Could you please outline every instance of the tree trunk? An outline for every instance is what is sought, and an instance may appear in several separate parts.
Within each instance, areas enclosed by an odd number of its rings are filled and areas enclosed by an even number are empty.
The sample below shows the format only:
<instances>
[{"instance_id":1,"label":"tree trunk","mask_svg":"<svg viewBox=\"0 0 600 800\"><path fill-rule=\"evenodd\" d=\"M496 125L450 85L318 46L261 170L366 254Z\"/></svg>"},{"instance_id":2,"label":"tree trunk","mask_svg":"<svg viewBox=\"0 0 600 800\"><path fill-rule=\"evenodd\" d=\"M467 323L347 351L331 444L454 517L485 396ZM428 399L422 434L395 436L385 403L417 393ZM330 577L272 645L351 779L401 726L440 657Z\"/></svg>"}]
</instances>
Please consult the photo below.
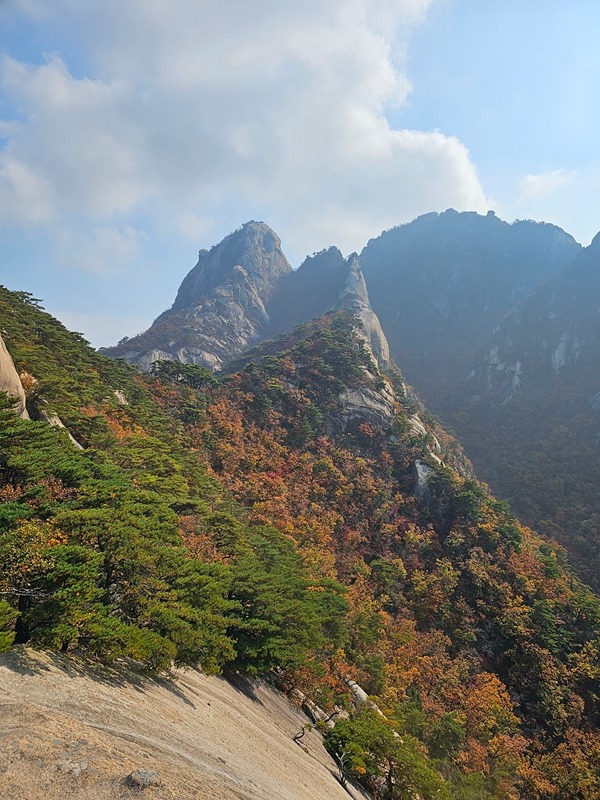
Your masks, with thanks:
<instances>
[{"instance_id":1,"label":"tree trunk","mask_svg":"<svg viewBox=\"0 0 600 800\"><path fill-rule=\"evenodd\" d=\"M23 615L28 609L30 605L30 600L28 597L20 595L18 601L18 607L19 615L16 620L15 627L15 638L14 642L17 644L24 644L29 641L30 635L29 627L23 619Z\"/></svg>"}]
</instances>

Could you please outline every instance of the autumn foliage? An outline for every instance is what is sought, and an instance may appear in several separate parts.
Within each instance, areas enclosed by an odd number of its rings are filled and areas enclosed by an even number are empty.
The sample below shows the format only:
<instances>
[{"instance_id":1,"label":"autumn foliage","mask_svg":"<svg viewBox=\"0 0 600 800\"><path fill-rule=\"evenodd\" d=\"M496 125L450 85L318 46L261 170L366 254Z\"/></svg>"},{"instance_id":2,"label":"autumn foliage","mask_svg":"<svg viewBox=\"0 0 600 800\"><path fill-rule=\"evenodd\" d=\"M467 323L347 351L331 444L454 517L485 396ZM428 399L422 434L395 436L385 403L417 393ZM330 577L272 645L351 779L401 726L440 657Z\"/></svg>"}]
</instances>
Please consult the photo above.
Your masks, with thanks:
<instances>
[{"instance_id":1,"label":"autumn foliage","mask_svg":"<svg viewBox=\"0 0 600 800\"><path fill-rule=\"evenodd\" d=\"M22 642L80 652L107 662L127 656L156 671L175 663L195 665L212 672L236 670L256 675L275 668L284 685L298 685L325 708L352 707L346 680L352 678L376 698L386 720L361 711L336 727L327 745L377 797L589 800L598 795L598 600L574 577L561 548L529 531L469 473L456 442L426 419L427 436L416 436L409 420L416 411L398 375L380 375L351 317L339 315L307 325L245 357L218 378L192 365L157 364L151 375L141 377L125 365L104 359L27 299L2 290L0 312L18 368L36 377L36 401L51 404L86 450L77 452L64 434L41 421L18 420L7 405L0 414L0 649ZM396 388L396 406L389 419L349 420L343 403L346 389L382 390L387 382ZM416 497L415 462L427 466L427 491Z\"/></svg>"}]
</instances>

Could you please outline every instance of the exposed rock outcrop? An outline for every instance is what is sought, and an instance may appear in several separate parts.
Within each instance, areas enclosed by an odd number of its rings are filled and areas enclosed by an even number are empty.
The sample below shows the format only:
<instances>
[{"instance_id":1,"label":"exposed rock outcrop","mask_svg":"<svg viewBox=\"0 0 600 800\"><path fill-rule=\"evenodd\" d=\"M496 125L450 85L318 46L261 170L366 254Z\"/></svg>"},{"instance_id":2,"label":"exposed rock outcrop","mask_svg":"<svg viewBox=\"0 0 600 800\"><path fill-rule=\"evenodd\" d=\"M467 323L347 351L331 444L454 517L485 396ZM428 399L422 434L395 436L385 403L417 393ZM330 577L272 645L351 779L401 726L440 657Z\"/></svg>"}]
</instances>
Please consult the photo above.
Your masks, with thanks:
<instances>
[{"instance_id":1,"label":"exposed rock outcrop","mask_svg":"<svg viewBox=\"0 0 600 800\"><path fill-rule=\"evenodd\" d=\"M365 341L378 364L381 369L387 369L390 365L390 355L388 343L378 318L371 307L366 284L360 266L359 258L354 254L347 259L348 271L345 281L333 304L327 311L347 310L360 320L365 336Z\"/></svg>"},{"instance_id":2,"label":"exposed rock outcrop","mask_svg":"<svg viewBox=\"0 0 600 800\"><path fill-rule=\"evenodd\" d=\"M172 307L159 316L148 331L102 351L111 357L123 358L147 371L157 360L171 360L197 364L216 370L262 340L291 331L296 325L322 316L331 311L348 310L360 320L365 332L365 341L381 369L390 365L389 346L378 319L370 305L367 289L356 254L345 260L339 249L332 247L306 259L298 270L293 271L282 252L280 239L264 222L249 222L210 250L201 250L197 264L184 279Z\"/></svg>"},{"instance_id":3,"label":"exposed rock outcrop","mask_svg":"<svg viewBox=\"0 0 600 800\"><path fill-rule=\"evenodd\" d=\"M348 795L336 779L337 765L323 747L321 733L308 729L300 749L292 737L309 720L286 697L261 681L252 681L247 695L222 678L206 676L194 670L175 671L169 681L140 680L139 674L115 669L110 680L99 680L96 671L66 657L16 648L10 653L0 654L0 694L3 706L0 716L0 798L38 800L152 798L156 800L251 800L348 800Z\"/></svg>"},{"instance_id":4,"label":"exposed rock outcrop","mask_svg":"<svg viewBox=\"0 0 600 800\"><path fill-rule=\"evenodd\" d=\"M386 382L382 381L381 385L377 388L373 388L366 386L344 390L340 396L340 401L342 405L341 419L343 430L347 430L361 423L366 423L387 429L394 418L396 405L394 393Z\"/></svg>"},{"instance_id":5,"label":"exposed rock outcrop","mask_svg":"<svg viewBox=\"0 0 600 800\"><path fill-rule=\"evenodd\" d=\"M415 483L414 492L416 496L423 502L426 507L430 507L432 498L431 497L431 491L429 481L433 471L431 467L423 462L416 460L414 465L415 477Z\"/></svg>"},{"instance_id":6,"label":"exposed rock outcrop","mask_svg":"<svg viewBox=\"0 0 600 800\"><path fill-rule=\"evenodd\" d=\"M22 419L28 419L29 417L26 407L26 396L21 381L14 364L12 357L7 349L1 335L0 337L0 390L15 398L15 411Z\"/></svg>"},{"instance_id":7,"label":"exposed rock outcrop","mask_svg":"<svg viewBox=\"0 0 600 800\"><path fill-rule=\"evenodd\" d=\"M282 277L270 305L271 326L268 336L287 332L300 323L323 316L329 312L347 310L360 320L365 332L365 341L382 370L390 366L389 346L378 319L371 307L366 285L357 255L353 254L346 259L337 247L331 247L307 258L297 270Z\"/></svg>"},{"instance_id":8,"label":"exposed rock outcrop","mask_svg":"<svg viewBox=\"0 0 600 800\"><path fill-rule=\"evenodd\" d=\"M119 404L120 405L124 406L128 406L129 404L127 400L123 391L121 390L113 390L113 393Z\"/></svg>"},{"instance_id":9,"label":"exposed rock outcrop","mask_svg":"<svg viewBox=\"0 0 600 800\"><path fill-rule=\"evenodd\" d=\"M230 235L209 251L201 249L197 264L183 280L172 308L160 315L148 331L104 351L108 356L124 358L146 370L157 360L172 360L203 365L212 369L217 369L264 336L270 322L267 305L281 276L291 272L291 268L281 249L280 239L265 223L252 221Z\"/></svg>"},{"instance_id":10,"label":"exposed rock outcrop","mask_svg":"<svg viewBox=\"0 0 600 800\"><path fill-rule=\"evenodd\" d=\"M51 426L65 431L68 438L75 447L80 450L84 449L82 445L74 438L68 429L64 424L58 415L44 408L38 408L37 412L37 416Z\"/></svg>"},{"instance_id":11,"label":"exposed rock outcrop","mask_svg":"<svg viewBox=\"0 0 600 800\"><path fill-rule=\"evenodd\" d=\"M357 707L365 706L373 710L380 716L385 718L385 716L378 705L370 699L368 695L362 687L353 680L347 680L347 684L350 690L355 703L356 703Z\"/></svg>"}]
</instances>

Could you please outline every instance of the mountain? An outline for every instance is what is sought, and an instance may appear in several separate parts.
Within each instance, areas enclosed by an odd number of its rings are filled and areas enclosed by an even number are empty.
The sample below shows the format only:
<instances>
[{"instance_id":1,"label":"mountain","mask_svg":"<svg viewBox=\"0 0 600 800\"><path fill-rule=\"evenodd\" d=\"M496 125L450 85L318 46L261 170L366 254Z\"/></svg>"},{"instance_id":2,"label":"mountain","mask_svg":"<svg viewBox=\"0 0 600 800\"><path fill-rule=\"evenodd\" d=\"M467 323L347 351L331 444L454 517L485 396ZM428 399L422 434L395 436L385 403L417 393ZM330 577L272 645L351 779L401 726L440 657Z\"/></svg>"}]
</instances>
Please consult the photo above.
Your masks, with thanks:
<instances>
[{"instance_id":1,"label":"mountain","mask_svg":"<svg viewBox=\"0 0 600 800\"><path fill-rule=\"evenodd\" d=\"M147 332L102 351L113 358L122 358L147 370L154 361L167 360L199 364L216 370L258 341L289 331L296 325L336 310L349 310L360 319L369 345L382 366L387 367L390 362L389 347L378 320L370 305L366 286L356 254L345 259L337 248L333 247L306 259L298 270L293 271L282 253L280 240L268 226L261 222L248 222L209 251L200 251L198 263L184 279L172 307L159 316Z\"/></svg>"},{"instance_id":2,"label":"mountain","mask_svg":"<svg viewBox=\"0 0 600 800\"><path fill-rule=\"evenodd\" d=\"M291 270L275 233L263 223L249 222L210 250L201 252L197 266L185 277L172 308L161 315L147 332L103 352L146 368L162 358L220 369L258 343L290 332L295 326L338 310L348 310L361 322L363 337L381 368L388 369L394 359L430 409L456 431L480 475L532 525L567 546L586 581L598 581L598 507L595 490L599 470L594 451L597 414L592 408L600 386L594 386L594 355L597 351L594 274L580 265L590 262L597 243L585 254L573 238L556 226L524 220L508 225L493 214L450 211L428 214L371 240L360 254L345 258L335 246L308 257L297 270ZM580 353L583 346L587 355L579 357L579 367L568 367L567 361ZM543 359L549 371L544 378Z\"/></svg>"},{"instance_id":3,"label":"mountain","mask_svg":"<svg viewBox=\"0 0 600 800\"><path fill-rule=\"evenodd\" d=\"M358 322L350 312L333 312L244 354L241 364L215 376L200 365L165 360L150 375L104 357L41 310L32 299L0 289L0 323L33 416L41 406L59 415L83 450L43 418L20 419L9 396L0 413L0 648L21 652L21 645L60 652L64 676L45 670L48 682L68 683L83 673L102 684L91 695L106 697L113 683L122 684L121 662L156 676L174 664L240 676L269 675L310 710L345 775L360 781L372 796L398 799L416 793L425 800L529 798L583 800L599 793L594 761L599 750L597 672L598 600L571 572L562 550L526 529L481 483L453 468L455 448L415 407L397 373L381 373ZM64 714L52 718L53 765L102 762L106 737L96 731L91 747L80 741L81 759L62 751L74 723ZM19 774L14 759L27 766L31 719L12 718L9 735L16 748L0 758L0 782ZM36 678L35 659L26 659L19 679L48 700ZM173 748L166 752L145 739L143 749L172 764ZM224 724L225 752L236 752L236 731ZM236 763L233 780L251 778L252 765ZM112 782L106 795L117 798L126 788ZM86 719L104 723L87 704ZM119 723L118 735L140 735ZM216 701L210 714L228 716ZM166 691L155 699L165 709Z\"/></svg>"},{"instance_id":4,"label":"mountain","mask_svg":"<svg viewBox=\"0 0 600 800\"><path fill-rule=\"evenodd\" d=\"M484 475L525 519L559 541L573 553L583 576L597 585L600 563L600 511L597 488L600 483L600 463L597 450L600 435L600 234L574 260L516 307L501 322L472 362L469 374L457 385L448 404L453 403L454 414L467 399L469 411L457 426Z\"/></svg>"},{"instance_id":5,"label":"mountain","mask_svg":"<svg viewBox=\"0 0 600 800\"><path fill-rule=\"evenodd\" d=\"M159 316L148 331L103 351L109 356L122 358L147 370L154 361L164 359L199 364L215 369L260 338L269 324L268 304L280 277L292 271L282 251L280 240L266 224L252 221L247 223L210 250L201 250L197 264L184 279L172 307Z\"/></svg>"},{"instance_id":6,"label":"mountain","mask_svg":"<svg viewBox=\"0 0 600 800\"><path fill-rule=\"evenodd\" d=\"M598 415L594 407L600 387L597 379L600 355L599 239L584 250L556 226L524 221L508 225L495 217L450 211L428 215L372 239L360 255L373 306L381 320L396 361L430 408L455 430L477 472L529 524L562 543L572 555L583 578L598 587L600 540L597 534L600 512L596 488L600 475L597 453Z\"/></svg>"},{"instance_id":7,"label":"mountain","mask_svg":"<svg viewBox=\"0 0 600 800\"><path fill-rule=\"evenodd\" d=\"M366 285L358 257L354 253L345 259L337 247L332 247L307 258L297 270L284 276L280 281L271 303L271 325L267 332L269 337L290 331L297 325L312 319L317 319L333 311L347 310L360 320L368 343L380 366L385 369L390 366L389 346L379 321L371 307Z\"/></svg>"},{"instance_id":8,"label":"mountain","mask_svg":"<svg viewBox=\"0 0 600 800\"><path fill-rule=\"evenodd\" d=\"M486 215L449 210L440 214L427 214L410 223L385 232L369 242L360 255L372 306L380 320L395 358L409 382L419 390L432 410L443 415L445 393L464 372L471 356L477 352L507 312L555 273L571 262L581 248L574 239L556 226L523 221L509 225L490 212Z\"/></svg>"}]
</instances>

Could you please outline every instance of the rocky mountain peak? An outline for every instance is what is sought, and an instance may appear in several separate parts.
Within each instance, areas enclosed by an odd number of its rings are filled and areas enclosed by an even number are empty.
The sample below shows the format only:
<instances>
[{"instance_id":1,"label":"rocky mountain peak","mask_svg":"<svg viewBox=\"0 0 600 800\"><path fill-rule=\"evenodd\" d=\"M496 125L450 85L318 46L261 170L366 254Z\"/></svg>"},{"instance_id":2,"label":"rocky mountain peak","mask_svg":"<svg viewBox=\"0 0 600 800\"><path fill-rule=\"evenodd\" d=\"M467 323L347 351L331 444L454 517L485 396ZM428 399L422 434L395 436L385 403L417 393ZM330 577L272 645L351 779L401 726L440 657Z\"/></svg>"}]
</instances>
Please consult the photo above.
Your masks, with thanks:
<instances>
[{"instance_id":1,"label":"rocky mountain peak","mask_svg":"<svg viewBox=\"0 0 600 800\"><path fill-rule=\"evenodd\" d=\"M293 271L282 250L280 239L265 222L250 221L208 250L200 249L197 263L184 279L172 307L161 314L148 331L103 351L108 355L124 359L147 370L157 360L171 360L199 364L216 370L260 341L289 331L297 325L334 310L349 310L362 321L367 342L380 367L389 365L389 348L378 320L370 306L367 289L356 254L346 261L338 248L332 247L308 257L298 270Z\"/></svg>"},{"instance_id":2,"label":"rocky mountain peak","mask_svg":"<svg viewBox=\"0 0 600 800\"><path fill-rule=\"evenodd\" d=\"M281 241L272 229L263 222L249 221L209 250L200 250L198 262L183 280L171 310L173 312L192 307L226 281L234 268L239 267L245 269L248 279L262 298L269 296L278 278L292 269L281 249Z\"/></svg>"},{"instance_id":3,"label":"rocky mountain peak","mask_svg":"<svg viewBox=\"0 0 600 800\"><path fill-rule=\"evenodd\" d=\"M387 369L390 365L390 353L388 343L378 318L371 307L367 288L357 254L353 253L346 261L347 276L333 304L327 311L347 310L360 320L365 334L365 339L380 368Z\"/></svg>"},{"instance_id":4,"label":"rocky mountain peak","mask_svg":"<svg viewBox=\"0 0 600 800\"><path fill-rule=\"evenodd\" d=\"M265 222L250 221L208 250L200 249L197 263L184 279L172 307L159 316L148 331L104 351L107 355L123 358L148 370L156 360L170 360L199 364L215 370L264 336L270 322L267 306L280 279L293 271L282 250L279 238Z\"/></svg>"}]
</instances>

